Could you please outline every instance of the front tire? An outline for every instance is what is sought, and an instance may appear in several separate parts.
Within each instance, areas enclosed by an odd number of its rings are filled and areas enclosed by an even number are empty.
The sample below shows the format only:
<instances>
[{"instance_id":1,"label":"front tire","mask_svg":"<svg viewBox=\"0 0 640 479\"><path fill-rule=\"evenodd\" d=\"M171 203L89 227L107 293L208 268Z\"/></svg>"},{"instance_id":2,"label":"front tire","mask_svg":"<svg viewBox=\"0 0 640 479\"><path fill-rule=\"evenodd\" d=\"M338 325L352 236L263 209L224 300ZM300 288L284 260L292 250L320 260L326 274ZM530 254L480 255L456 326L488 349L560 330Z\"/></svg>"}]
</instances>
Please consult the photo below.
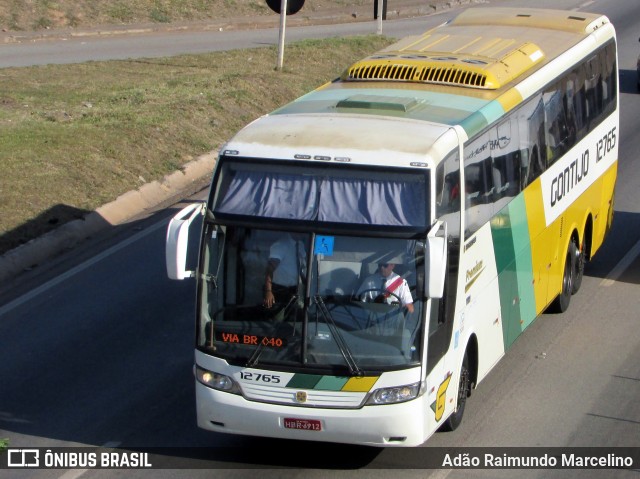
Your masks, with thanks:
<instances>
[{"instance_id":1,"label":"front tire","mask_svg":"<svg viewBox=\"0 0 640 479\"><path fill-rule=\"evenodd\" d=\"M458 428L462 421L467 399L471 393L471 377L469 367L468 353L465 354L461 368L459 380L458 394L455 411L448 417L441 427L441 431L453 431Z\"/></svg>"}]
</instances>

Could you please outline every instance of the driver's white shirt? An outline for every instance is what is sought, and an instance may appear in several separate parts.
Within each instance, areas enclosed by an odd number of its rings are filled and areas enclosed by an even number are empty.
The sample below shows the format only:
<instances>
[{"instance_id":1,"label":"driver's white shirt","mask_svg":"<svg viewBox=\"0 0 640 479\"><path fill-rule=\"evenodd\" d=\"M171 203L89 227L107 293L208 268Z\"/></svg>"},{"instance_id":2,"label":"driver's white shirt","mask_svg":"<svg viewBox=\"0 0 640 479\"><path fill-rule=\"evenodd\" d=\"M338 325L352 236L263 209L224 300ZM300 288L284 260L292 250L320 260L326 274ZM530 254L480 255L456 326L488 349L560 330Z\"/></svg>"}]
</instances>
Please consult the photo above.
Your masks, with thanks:
<instances>
[{"instance_id":1,"label":"driver's white shirt","mask_svg":"<svg viewBox=\"0 0 640 479\"><path fill-rule=\"evenodd\" d=\"M367 291L362 298L364 300L372 301L383 292L381 292L382 280L386 280L385 289L392 285L399 275L393 272L389 276L385 277L378 273L371 275L365 279L358 291L359 294ZM413 303L413 301L407 281L403 278L402 281L397 287L390 291L393 294L389 294L385 300L385 302L389 304L397 301L396 296L400 298L402 306Z\"/></svg>"},{"instance_id":2,"label":"driver's white shirt","mask_svg":"<svg viewBox=\"0 0 640 479\"><path fill-rule=\"evenodd\" d=\"M299 252L296 242L288 233L272 245L270 249L269 257L278 260L279 264L273 273L272 282L278 285L288 287L296 286L298 283L299 273L298 269L299 265L304 259L299 260L297 256Z\"/></svg>"}]
</instances>

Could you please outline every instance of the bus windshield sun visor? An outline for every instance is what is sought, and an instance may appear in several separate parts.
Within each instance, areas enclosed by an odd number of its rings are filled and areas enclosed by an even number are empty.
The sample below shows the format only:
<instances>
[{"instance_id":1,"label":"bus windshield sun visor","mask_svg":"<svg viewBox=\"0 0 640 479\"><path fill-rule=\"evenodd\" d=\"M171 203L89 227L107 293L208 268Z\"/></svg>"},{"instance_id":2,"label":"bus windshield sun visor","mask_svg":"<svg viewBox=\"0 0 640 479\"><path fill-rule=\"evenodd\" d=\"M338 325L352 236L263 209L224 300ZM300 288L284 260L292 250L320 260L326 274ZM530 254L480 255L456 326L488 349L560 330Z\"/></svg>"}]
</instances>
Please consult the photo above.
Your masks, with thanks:
<instances>
[{"instance_id":1,"label":"bus windshield sun visor","mask_svg":"<svg viewBox=\"0 0 640 479\"><path fill-rule=\"evenodd\" d=\"M218 179L219 193L215 199L214 214L235 215L326 222L372 225L427 227L427 204L428 176L424 174L394 174L387 171L367 171L350 172L328 169L304 169L300 167L243 164L227 162L222 166Z\"/></svg>"}]
</instances>

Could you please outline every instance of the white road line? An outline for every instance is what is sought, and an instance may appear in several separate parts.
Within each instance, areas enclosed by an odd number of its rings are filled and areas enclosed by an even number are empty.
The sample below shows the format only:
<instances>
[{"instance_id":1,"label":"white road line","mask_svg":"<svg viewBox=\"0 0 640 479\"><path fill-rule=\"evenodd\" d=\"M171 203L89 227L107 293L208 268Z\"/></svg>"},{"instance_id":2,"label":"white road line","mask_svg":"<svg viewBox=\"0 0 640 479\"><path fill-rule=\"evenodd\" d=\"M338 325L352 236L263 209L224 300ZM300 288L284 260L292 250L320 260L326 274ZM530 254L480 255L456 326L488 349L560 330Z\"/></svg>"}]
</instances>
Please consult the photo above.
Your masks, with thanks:
<instances>
[{"instance_id":1,"label":"white road line","mask_svg":"<svg viewBox=\"0 0 640 479\"><path fill-rule=\"evenodd\" d=\"M51 288L63 282L69 278L95 264L116 252L152 233L168 224L168 220L162 220L127 239L108 249L51 280L18 298L8 303L0 308L0 317L10 311L36 297Z\"/></svg>"},{"instance_id":2,"label":"white road line","mask_svg":"<svg viewBox=\"0 0 640 479\"><path fill-rule=\"evenodd\" d=\"M428 476L429 479L444 479L450 475L453 470L454 469L439 469L441 470L437 470L433 473Z\"/></svg>"},{"instance_id":3,"label":"white road line","mask_svg":"<svg viewBox=\"0 0 640 479\"><path fill-rule=\"evenodd\" d=\"M63 475L58 478L60 479L77 479L90 469L73 469L71 470L67 470ZM120 445L122 442L114 441L110 441L99 447L104 448L114 448Z\"/></svg>"},{"instance_id":4,"label":"white road line","mask_svg":"<svg viewBox=\"0 0 640 479\"><path fill-rule=\"evenodd\" d=\"M603 287L608 287L614 284L625 271L637 257L640 253L640 239L627 253L619 262L613 269L607 277L601 281L600 286Z\"/></svg>"}]
</instances>

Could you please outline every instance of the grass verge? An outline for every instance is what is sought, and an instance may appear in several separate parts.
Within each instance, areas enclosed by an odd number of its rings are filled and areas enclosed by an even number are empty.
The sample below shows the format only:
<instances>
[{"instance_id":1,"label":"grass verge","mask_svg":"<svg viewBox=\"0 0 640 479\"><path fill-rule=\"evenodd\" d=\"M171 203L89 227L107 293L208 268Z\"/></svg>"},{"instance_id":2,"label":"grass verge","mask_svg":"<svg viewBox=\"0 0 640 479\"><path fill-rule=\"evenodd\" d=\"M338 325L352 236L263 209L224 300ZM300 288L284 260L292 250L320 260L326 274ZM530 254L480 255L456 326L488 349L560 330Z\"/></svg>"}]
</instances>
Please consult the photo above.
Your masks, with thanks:
<instances>
[{"instance_id":1,"label":"grass verge","mask_svg":"<svg viewBox=\"0 0 640 479\"><path fill-rule=\"evenodd\" d=\"M271 16L277 18L275 13L269 9L265 0L72 0L1 0L0 5L0 30L5 31L33 31L64 28L83 29L104 25L127 25L141 23L154 23L158 24L226 19L250 16ZM317 0L306 2L302 10L298 15L303 16L310 12L326 11L348 7L365 9L369 13L371 8L368 0Z\"/></svg>"},{"instance_id":2,"label":"grass verge","mask_svg":"<svg viewBox=\"0 0 640 479\"><path fill-rule=\"evenodd\" d=\"M248 122L337 77L350 63L390 44L392 39L375 35L359 37L305 41L287 46L284 71L275 71L277 48L262 48L163 58L5 69L0 71L0 254L90 211L147 182L160 179L199 155L216 149Z\"/></svg>"}]
</instances>

